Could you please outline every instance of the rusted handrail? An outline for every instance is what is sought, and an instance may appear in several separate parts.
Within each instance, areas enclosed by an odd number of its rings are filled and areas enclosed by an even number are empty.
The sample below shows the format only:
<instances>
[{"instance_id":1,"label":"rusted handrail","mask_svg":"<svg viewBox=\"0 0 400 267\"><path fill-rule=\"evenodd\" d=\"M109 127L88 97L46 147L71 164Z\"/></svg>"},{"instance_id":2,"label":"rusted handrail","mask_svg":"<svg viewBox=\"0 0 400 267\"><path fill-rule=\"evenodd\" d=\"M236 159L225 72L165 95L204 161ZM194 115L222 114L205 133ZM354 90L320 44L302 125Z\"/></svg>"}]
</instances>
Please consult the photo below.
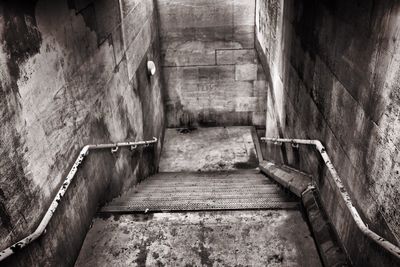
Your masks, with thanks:
<instances>
[{"instance_id":1,"label":"rusted handrail","mask_svg":"<svg viewBox=\"0 0 400 267\"><path fill-rule=\"evenodd\" d=\"M58 206L60 201L71 183L77 171L79 166L83 160L88 154L90 150L107 149L111 149L111 153L114 153L118 151L119 147L130 147L131 150L135 149L138 146L148 146L158 141L156 137L153 137L153 140L148 141L128 142L124 142L109 144L101 144L87 145L83 147L73 165L47 211L36 230L31 234L7 248L0 252L0 262L6 258L11 255L16 251L21 249L31 243L43 234L46 230L46 228L54 213Z\"/></svg>"},{"instance_id":2,"label":"rusted handrail","mask_svg":"<svg viewBox=\"0 0 400 267\"><path fill-rule=\"evenodd\" d=\"M261 140L266 142L283 143L290 143L294 145L302 144L305 145L314 145L319 152L323 159L335 183L338 188L341 195L345 202L346 206L349 210L356 224L361 231L368 237L380 246L392 254L400 260L400 248L390 242L377 234L368 228L368 227L364 222L353 204L349 195L343 184L343 183L331 161L325 149L325 148L319 140L295 139L276 138L272 138L262 137Z\"/></svg>"}]
</instances>

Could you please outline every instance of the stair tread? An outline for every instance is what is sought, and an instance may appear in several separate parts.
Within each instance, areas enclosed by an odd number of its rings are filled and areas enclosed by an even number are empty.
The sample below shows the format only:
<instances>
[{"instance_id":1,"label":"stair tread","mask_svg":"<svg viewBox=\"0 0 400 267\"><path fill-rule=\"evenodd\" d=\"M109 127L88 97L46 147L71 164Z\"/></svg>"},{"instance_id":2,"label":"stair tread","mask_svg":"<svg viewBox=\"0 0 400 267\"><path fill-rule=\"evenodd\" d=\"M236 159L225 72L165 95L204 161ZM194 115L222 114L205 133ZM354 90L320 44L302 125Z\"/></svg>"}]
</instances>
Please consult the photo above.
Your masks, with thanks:
<instances>
[{"instance_id":1,"label":"stair tread","mask_svg":"<svg viewBox=\"0 0 400 267\"><path fill-rule=\"evenodd\" d=\"M151 176L153 177L162 176L166 177L171 176L189 176L187 175L196 176L220 176L229 175L233 176L244 175L250 175L254 174L258 175L261 172L257 169L248 169L246 170L233 170L213 171L201 171L183 172L179 172L175 171L169 172L168 171L164 172L160 172L153 175Z\"/></svg>"},{"instance_id":2,"label":"stair tread","mask_svg":"<svg viewBox=\"0 0 400 267\"><path fill-rule=\"evenodd\" d=\"M270 185L269 183L257 182L251 183L247 182L243 183L207 183L209 184L203 183L198 183L192 182L194 183L153 183L141 184L137 187L140 188L144 188L142 189L151 188L169 188L171 187L176 188L183 187L187 187L212 188L222 188L227 187L225 188L246 187L261 187L264 185Z\"/></svg>"},{"instance_id":3,"label":"stair tread","mask_svg":"<svg viewBox=\"0 0 400 267\"><path fill-rule=\"evenodd\" d=\"M200 192L202 193L190 192L166 193L145 194L137 193L133 195L125 195L115 200L124 199L134 199L147 198L151 199L176 198L181 198L190 197L196 199L202 197L220 197L225 198L229 196L234 197L258 197L269 196L267 197L276 196L286 196L286 194L282 192L276 191L275 190L270 192L257 192L259 191L251 192L228 192L230 191L222 192Z\"/></svg>"},{"instance_id":4,"label":"stair tread","mask_svg":"<svg viewBox=\"0 0 400 267\"><path fill-rule=\"evenodd\" d=\"M209 192L217 194L222 193L230 192L232 193L239 192L260 193L265 193L276 192L277 187L273 187L251 188L215 188L211 189L207 188L199 188L195 187L187 188L182 188L178 189L174 188L152 188L144 190L142 189L136 189L128 192L123 196L128 196L140 194L140 195L157 194L165 195L172 194L178 194L187 193L200 194Z\"/></svg>"},{"instance_id":5,"label":"stair tread","mask_svg":"<svg viewBox=\"0 0 400 267\"><path fill-rule=\"evenodd\" d=\"M277 201L251 202L224 202L218 201L217 203L203 202L197 203L199 202L191 203L193 202L184 203L180 202L176 203L153 203L152 202L150 206L149 203L143 202L136 205L112 205L106 206L100 210L102 212L122 212L145 211L170 211L179 210L184 211L203 210L221 210L254 209L296 209L300 206L298 202L290 201L292 202L284 201Z\"/></svg>"},{"instance_id":6,"label":"stair tread","mask_svg":"<svg viewBox=\"0 0 400 267\"><path fill-rule=\"evenodd\" d=\"M187 202L191 201L192 202L211 201L215 202L216 201L228 199L232 200L255 199L254 203L260 200L268 200L273 201L277 200L282 201L290 201L286 196L278 195L274 195L260 196L262 195L254 196L243 196L237 195L235 196L229 195L225 196L202 196L170 197L157 198L149 197L137 197L125 198L117 199L113 201L113 205L118 204L123 205L127 203L132 203L144 201L145 202L154 202L167 201L171 202L178 201Z\"/></svg>"},{"instance_id":7,"label":"stair tread","mask_svg":"<svg viewBox=\"0 0 400 267\"><path fill-rule=\"evenodd\" d=\"M169 178L163 179L159 178L155 179L153 178L149 178L142 182L140 183L157 182L162 182L166 183L177 182L213 182L217 183L226 182L241 182L250 181L248 182L257 181L263 181L271 183L272 181L268 179L263 179L259 177L236 177L218 178L212 177L214 178L201 177L197 177L193 178L189 177L187 178Z\"/></svg>"}]
</instances>

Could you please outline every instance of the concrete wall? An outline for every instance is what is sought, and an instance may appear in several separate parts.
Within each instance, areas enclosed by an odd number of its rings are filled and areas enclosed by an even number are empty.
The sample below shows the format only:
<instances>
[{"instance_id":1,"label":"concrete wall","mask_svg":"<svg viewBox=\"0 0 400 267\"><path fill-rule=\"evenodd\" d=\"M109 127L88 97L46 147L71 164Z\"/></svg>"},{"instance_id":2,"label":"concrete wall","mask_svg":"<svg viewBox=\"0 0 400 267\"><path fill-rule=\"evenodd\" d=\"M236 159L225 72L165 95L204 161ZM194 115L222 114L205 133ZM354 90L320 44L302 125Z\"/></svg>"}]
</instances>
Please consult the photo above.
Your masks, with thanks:
<instances>
[{"instance_id":1,"label":"concrete wall","mask_svg":"<svg viewBox=\"0 0 400 267\"><path fill-rule=\"evenodd\" d=\"M154 136L162 139L164 123L161 71L149 78L146 69L146 59L154 60L160 71L160 54L157 27L157 18L154 1L116 0L52 0L24 1L4 1L0 5L0 138L0 245L1 250L24 237L34 230L58 189L81 148L84 144L150 139ZM122 151L114 155L107 151L94 152L89 155L56 212L44 237L2 263L7 266L71 266L74 262L97 206L139 180L156 170L161 144L134 152Z\"/></svg>"},{"instance_id":2,"label":"concrete wall","mask_svg":"<svg viewBox=\"0 0 400 267\"><path fill-rule=\"evenodd\" d=\"M363 217L371 228L397 244L400 236L400 214L398 209L400 202L400 151L399 122L400 106L400 4L396 1L352 1L340 0L332 1L256 0L256 47L261 57L268 81L267 124L267 136L281 136L297 138L320 139L325 145L332 160ZM273 146L268 147L273 160L282 162L312 173L319 183L324 204L348 252L358 266L386 266L376 247L363 238L357 230L331 182L326 171L317 155L303 147L298 150L288 146L281 149ZM394 262L386 261L388 266Z\"/></svg>"},{"instance_id":3,"label":"concrete wall","mask_svg":"<svg viewBox=\"0 0 400 267\"><path fill-rule=\"evenodd\" d=\"M258 61L254 48L254 23L255 1L241 0L171 0L158 0L158 6L160 17L160 27L163 62L167 91L166 97L167 123L169 127L205 125L265 125L265 78Z\"/></svg>"}]
</instances>

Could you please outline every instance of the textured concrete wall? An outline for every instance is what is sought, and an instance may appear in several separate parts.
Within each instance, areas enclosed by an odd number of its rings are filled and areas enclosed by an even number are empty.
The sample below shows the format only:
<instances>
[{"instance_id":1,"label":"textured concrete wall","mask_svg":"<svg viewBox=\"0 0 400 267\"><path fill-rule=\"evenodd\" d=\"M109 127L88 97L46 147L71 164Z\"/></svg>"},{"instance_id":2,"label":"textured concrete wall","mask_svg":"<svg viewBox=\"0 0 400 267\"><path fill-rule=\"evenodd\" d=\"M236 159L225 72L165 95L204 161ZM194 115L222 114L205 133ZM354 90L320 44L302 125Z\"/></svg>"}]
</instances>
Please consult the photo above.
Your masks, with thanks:
<instances>
[{"instance_id":1,"label":"textured concrete wall","mask_svg":"<svg viewBox=\"0 0 400 267\"><path fill-rule=\"evenodd\" d=\"M267 135L303 138L320 139L326 146L332 160L357 206L371 228L397 244L400 236L400 214L398 210L400 202L400 155L399 122L400 106L400 40L400 4L396 1L347 1L343 0L329 1L258 0L256 4L256 47L261 56L268 80ZM283 162L313 173L322 187L322 197L329 214L350 254L358 255L356 265L365 266L377 266L384 263L375 262L371 259L379 257L362 245L368 243L358 233L336 191L329 181L328 175L317 156L305 148L295 149L289 146L282 149L270 146L269 154L280 155L273 160Z\"/></svg>"},{"instance_id":2,"label":"textured concrete wall","mask_svg":"<svg viewBox=\"0 0 400 267\"><path fill-rule=\"evenodd\" d=\"M158 6L160 17L160 29L164 71L167 89L166 101L167 115L167 124L171 127L205 125L265 125L265 77L262 71L254 49L254 21L255 1L239 0L191 0L158 0Z\"/></svg>"},{"instance_id":3,"label":"textured concrete wall","mask_svg":"<svg viewBox=\"0 0 400 267\"><path fill-rule=\"evenodd\" d=\"M164 119L161 72L150 78L147 74L146 65L147 58L153 60L160 71L160 52L157 28L158 24L153 1L113 0L90 1L78 0L52 0L24 1L4 1L0 5L0 140L0 246L1 250L24 237L34 229L46 210L81 148L84 144L150 139L154 136L162 139ZM100 201L105 201L120 191L156 170L161 144L152 148L140 149L133 153L126 151L111 155L110 151L94 152L89 155L67 193L48 228L45 236L4 263L13 266L67 266L73 264L87 229Z\"/></svg>"}]
</instances>

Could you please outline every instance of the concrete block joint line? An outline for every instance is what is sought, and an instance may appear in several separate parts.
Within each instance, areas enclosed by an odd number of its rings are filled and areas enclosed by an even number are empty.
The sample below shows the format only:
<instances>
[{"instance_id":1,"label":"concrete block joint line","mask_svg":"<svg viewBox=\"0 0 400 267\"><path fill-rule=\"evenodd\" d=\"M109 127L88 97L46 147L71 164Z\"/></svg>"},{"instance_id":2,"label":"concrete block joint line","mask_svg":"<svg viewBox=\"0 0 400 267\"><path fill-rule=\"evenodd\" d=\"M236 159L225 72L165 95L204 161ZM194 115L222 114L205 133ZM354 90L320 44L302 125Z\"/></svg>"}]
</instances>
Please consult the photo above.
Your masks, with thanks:
<instances>
[{"instance_id":1,"label":"concrete block joint line","mask_svg":"<svg viewBox=\"0 0 400 267\"><path fill-rule=\"evenodd\" d=\"M344 186L342 181L338 174L329 157L323 144L319 140L299 139L275 138L262 137L260 141L275 143L273 144L290 143L296 145L300 144L305 145L313 145L317 149L324 161L324 162L333 178L334 183L339 190L341 196L344 200L347 208L349 209L350 213L356 224L363 234L369 238L381 247L400 260L400 248L396 246L384 238L380 236L368 228L369 227L365 224L357 210L353 204L351 199L347 191Z\"/></svg>"},{"instance_id":2,"label":"concrete block joint line","mask_svg":"<svg viewBox=\"0 0 400 267\"><path fill-rule=\"evenodd\" d=\"M130 150L133 150L139 146L143 146L147 147L151 144L157 143L158 139L154 136L153 139L148 141L127 142L123 142L107 144L99 144L87 145L83 147L69 172L47 211L35 231L26 237L0 252L0 262L16 252L34 241L46 232L46 228L57 208L61 200L65 194L75 175L79 167L85 158L89 153L90 150L106 149L110 149L112 153L116 153L120 147L129 147Z\"/></svg>"}]
</instances>

